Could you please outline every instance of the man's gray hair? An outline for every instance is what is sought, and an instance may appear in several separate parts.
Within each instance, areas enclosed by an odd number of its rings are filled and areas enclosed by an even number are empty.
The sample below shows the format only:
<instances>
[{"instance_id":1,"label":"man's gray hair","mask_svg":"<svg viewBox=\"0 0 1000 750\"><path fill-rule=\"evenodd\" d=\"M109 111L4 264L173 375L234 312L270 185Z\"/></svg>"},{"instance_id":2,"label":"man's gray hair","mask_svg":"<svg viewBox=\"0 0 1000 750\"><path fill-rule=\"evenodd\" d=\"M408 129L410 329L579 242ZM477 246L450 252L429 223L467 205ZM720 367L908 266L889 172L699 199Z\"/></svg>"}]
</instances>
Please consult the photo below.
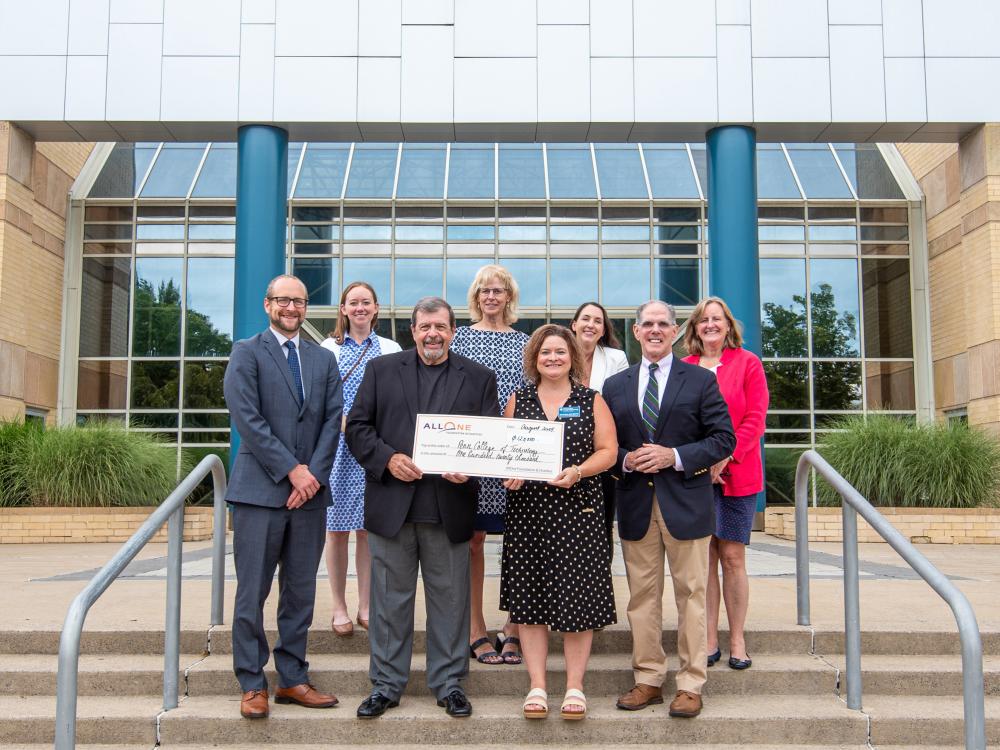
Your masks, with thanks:
<instances>
[{"instance_id":1,"label":"man's gray hair","mask_svg":"<svg viewBox=\"0 0 1000 750\"><path fill-rule=\"evenodd\" d=\"M654 305L659 305L665 308L667 311L672 325L676 324L676 312L674 306L668 303L658 300L648 300L640 305L636 311L636 320L637 324L642 323L643 314L647 307Z\"/></svg>"},{"instance_id":2,"label":"man's gray hair","mask_svg":"<svg viewBox=\"0 0 1000 750\"><path fill-rule=\"evenodd\" d=\"M428 296L420 299L414 306L411 316L411 328L416 326L417 317L418 313L433 313L443 309L447 309L449 314L450 327L455 328L456 322L454 311L449 303L441 297L435 296Z\"/></svg>"},{"instance_id":3,"label":"man's gray hair","mask_svg":"<svg viewBox=\"0 0 1000 750\"><path fill-rule=\"evenodd\" d=\"M282 274L271 279L267 286L265 296L269 299L273 294L273 288L279 281L286 280L291 280L297 282L302 285L304 289L306 289L306 285L301 279L294 275L288 274Z\"/></svg>"}]
</instances>

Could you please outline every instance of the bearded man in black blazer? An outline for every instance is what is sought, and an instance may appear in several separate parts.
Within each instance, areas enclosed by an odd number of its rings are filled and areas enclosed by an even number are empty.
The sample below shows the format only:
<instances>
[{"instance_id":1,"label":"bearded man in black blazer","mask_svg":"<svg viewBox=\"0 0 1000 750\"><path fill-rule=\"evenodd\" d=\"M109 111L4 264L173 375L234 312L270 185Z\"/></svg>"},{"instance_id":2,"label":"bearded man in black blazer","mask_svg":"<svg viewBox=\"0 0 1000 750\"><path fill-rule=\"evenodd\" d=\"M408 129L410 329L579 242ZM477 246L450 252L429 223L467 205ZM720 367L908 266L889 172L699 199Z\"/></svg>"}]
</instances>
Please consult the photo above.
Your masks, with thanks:
<instances>
[{"instance_id":1,"label":"bearded man in black blazer","mask_svg":"<svg viewBox=\"0 0 1000 750\"><path fill-rule=\"evenodd\" d=\"M727 408L712 371L674 359L671 349L678 329L673 306L652 300L639 307L632 331L642 349L642 362L607 379L602 393L615 419L620 453L616 469L618 520L630 594L627 612L633 635L633 670L636 686L618 699L619 709L635 710L663 702L662 685L667 673L666 657L662 647L662 609L664 552L668 560L678 614L678 656L677 691L669 710L670 716L691 718L700 712L707 665L705 599L708 575L708 544L715 527L713 490L709 468L735 450L735 436Z\"/></svg>"},{"instance_id":2,"label":"bearded man in black blazer","mask_svg":"<svg viewBox=\"0 0 1000 750\"><path fill-rule=\"evenodd\" d=\"M357 708L359 718L374 718L397 705L408 681L412 649L414 604L418 566L424 582L427 624L427 683L450 716L471 716L471 706L460 686L468 671L469 587L469 542L472 536L478 495L478 481L460 474L426 475L411 460L417 413L486 416L500 416L495 375L485 367L448 350L455 333L455 315L445 299L428 296L417 303L410 318L415 349L376 358L368 364L347 421L346 442L366 474L365 521L372 561L372 579L369 630L371 695Z\"/></svg>"}]
</instances>

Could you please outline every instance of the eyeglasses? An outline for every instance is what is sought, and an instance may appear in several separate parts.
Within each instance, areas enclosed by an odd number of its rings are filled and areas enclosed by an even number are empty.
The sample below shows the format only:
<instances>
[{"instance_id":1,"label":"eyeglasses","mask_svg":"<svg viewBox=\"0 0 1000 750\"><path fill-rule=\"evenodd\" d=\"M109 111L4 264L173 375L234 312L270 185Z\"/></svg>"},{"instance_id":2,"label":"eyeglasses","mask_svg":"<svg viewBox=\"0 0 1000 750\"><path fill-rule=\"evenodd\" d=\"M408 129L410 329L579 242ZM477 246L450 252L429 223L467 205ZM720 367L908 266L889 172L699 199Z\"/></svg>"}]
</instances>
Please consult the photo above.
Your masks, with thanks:
<instances>
[{"instance_id":1,"label":"eyeglasses","mask_svg":"<svg viewBox=\"0 0 1000 750\"><path fill-rule=\"evenodd\" d=\"M299 309L305 308L308 303L308 299L304 298L296 298L279 296L277 297L268 297L268 300L275 302L279 308L287 308L290 304Z\"/></svg>"},{"instance_id":2,"label":"eyeglasses","mask_svg":"<svg viewBox=\"0 0 1000 750\"><path fill-rule=\"evenodd\" d=\"M478 292L480 296L487 297L491 296L498 297L508 292L505 288L480 288Z\"/></svg>"}]
</instances>

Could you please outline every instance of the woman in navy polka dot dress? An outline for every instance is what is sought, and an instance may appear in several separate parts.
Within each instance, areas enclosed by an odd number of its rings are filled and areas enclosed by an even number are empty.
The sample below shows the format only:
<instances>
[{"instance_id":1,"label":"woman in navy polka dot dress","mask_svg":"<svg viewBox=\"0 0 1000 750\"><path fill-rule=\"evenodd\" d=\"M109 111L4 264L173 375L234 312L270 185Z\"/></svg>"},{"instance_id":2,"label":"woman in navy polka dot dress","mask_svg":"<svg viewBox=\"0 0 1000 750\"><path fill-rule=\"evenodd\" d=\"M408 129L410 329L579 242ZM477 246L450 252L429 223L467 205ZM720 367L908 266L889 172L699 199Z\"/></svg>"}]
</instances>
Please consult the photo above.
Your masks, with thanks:
<instances>
[{"instance_id":1,"label":"woman in navy polka dot dress","mask_svg":"<svg viewBox=\"0 0 1000 750\"><path fill-rule=\"evenodd\" d=\"M352 636L354 627L346 604L346 584L348 548L350 532L356 531L356 565L358 585L357 625L367 628L369 607L370 577L370 558L363 524L365 473L347 447L342 427L338 447L330 477L332 503L327 509L327 533L326 562L333 600L331 628L339 636ZM363 376L366 363L377 356L401 351L398 344L375 333L379 307L375 291L367 282L355 281L346 286L341 297L339 315L334 332L322 345L336 355L342 379L345 418L352 405Z\"/></svg>"},{"instance_id":2,"label":"woman in navy polka dot dress","mask_svg":"<svg viewBox=\"0 0 1000 750\"><path fill-rule=\"evenodd\" d=\"M535 331L525 350L525 374L534 383L517 391L504 409L507 417L564 422L563 470L551 482L505 480L508 493L502 561L500 606L518 626L532 690L523 706L526 718L539 718L547 712L546 667L549 628L563 633L568 690L560 714L566 719L581 719L586 713L586 700L582 692L584 675L591 648L593 629L617 622L604 517L604 503L599 475L613 464L618 451L613 417L599 393L580 384L583 369L581 355L572 333L562 326L546 325Z\"/></svg>"}]
</instances>

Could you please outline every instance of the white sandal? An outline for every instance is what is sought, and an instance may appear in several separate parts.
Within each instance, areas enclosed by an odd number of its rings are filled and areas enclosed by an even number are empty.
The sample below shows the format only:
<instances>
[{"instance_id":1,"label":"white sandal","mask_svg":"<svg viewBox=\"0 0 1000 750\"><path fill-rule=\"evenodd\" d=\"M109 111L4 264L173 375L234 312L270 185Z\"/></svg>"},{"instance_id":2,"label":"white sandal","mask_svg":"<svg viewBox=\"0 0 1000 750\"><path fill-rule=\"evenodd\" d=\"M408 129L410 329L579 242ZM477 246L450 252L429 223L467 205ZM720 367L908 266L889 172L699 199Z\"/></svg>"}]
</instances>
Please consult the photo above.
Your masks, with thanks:
<instances>
[{"instance_id":1,"label":"white sandal","mask_svg":"<svg viewBox=\"0 0 1000 750\"><path fill-rule=\"evenodd\" d=\"M528 693L522 707L523 713L525 719L545 719L548 715L547 692L540 688L533 688ZM542 706L542 709L535 708L529 709L528 706Z\"/></svg>"},{"instance_id":2,"label":"white sandal","mask_svg":"<svg viewBox=\"0 0 1000 750\"><path fill-rule=\"evenodd\" d=\"M582 691L575 689L569 689L566 692L561 708L561 717L565 720L583 720L586 716L587 706L586 697ZM565 710L570 706L577 707L582 707L583 711L569 711Z\"/></svg>"}]
</instances>

